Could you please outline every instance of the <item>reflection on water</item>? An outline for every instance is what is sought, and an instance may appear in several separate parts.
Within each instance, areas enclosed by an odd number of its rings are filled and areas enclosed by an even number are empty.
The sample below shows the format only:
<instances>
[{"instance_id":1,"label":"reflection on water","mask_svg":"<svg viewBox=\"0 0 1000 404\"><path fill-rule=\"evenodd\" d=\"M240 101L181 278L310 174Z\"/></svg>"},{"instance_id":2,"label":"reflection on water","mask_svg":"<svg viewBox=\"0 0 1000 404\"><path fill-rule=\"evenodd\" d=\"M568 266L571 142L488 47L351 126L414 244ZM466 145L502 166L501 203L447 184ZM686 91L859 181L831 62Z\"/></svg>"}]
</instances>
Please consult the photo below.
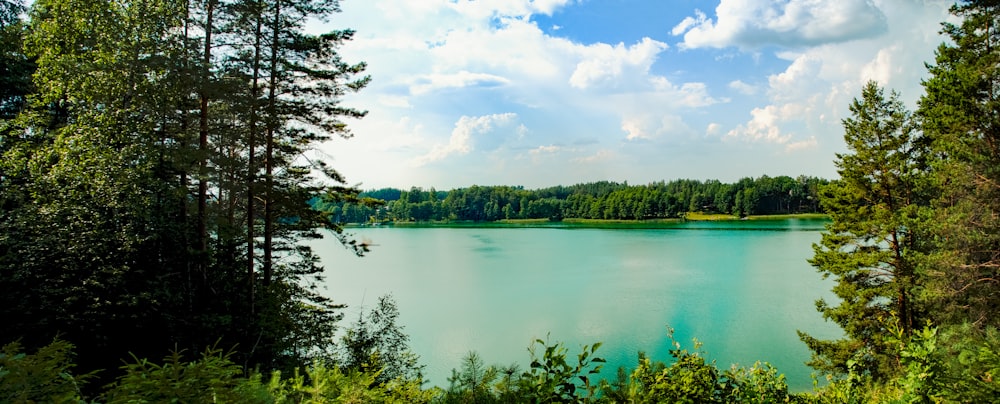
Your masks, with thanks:
<instances>
[{"instance_id":1,"label":"reflection on water","mask_svg":"<svg viewBox=\"0 0 1000 404\"><path fill-rule=\"evenodd\" d=\"M527 366L529 342L540 337L564 342L574 352L580 345L603 341L599 354L609 361L602 374L612 378L618 366L634 366L637 351L643 350L656 359L669 360L665 328L669 324L682 344L694 337L705 343L704 350L724 368L733 362L748 365L758 360L771 362L787 375L790 386L797 391L811 388L810 369L803 364L810 356L795 334L797 328L821 337L836 337L840 332L816 313L813 302L820 297L830 298L831 281L823 281L807 261L825 220L778 220L766 221L674 223L656 228L600 229L571 226L511 228L482 226L459 228L365 228L349 230L380 245L365 257L357 259L330 239L314 243L327 269L328 294L336 301L350 305L349 314L383 294L393 293L401 310L401 320L411 338L411 346L428 367L426 372L431 384L444 386L448 375L466 353L475 349L486 362Z\"/></svg>"}]
</instances>

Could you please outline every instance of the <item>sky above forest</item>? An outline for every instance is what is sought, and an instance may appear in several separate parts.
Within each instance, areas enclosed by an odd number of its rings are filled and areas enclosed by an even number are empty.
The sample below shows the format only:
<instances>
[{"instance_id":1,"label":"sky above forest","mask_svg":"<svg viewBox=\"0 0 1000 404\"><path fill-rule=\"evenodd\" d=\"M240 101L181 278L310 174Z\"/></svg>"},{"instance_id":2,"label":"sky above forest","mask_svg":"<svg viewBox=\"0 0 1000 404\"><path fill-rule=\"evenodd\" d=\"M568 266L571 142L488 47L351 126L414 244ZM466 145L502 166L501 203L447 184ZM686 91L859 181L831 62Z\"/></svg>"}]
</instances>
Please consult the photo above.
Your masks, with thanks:
<instances>
[{"instance_id":1,"label":"sky above forest","mask_svg":"<svg viewBox=\"0 0 1000 404\"><path fill-rule=\"evenodd\" d=\"M318 152L352 184L365 189L414 186L448 189L475 185L521 185L532 188L605 180L638 184L683 178L733 181L743 177L807 175L836 179L835 154L846 152L841 122L849 113L848 105L868 79L898 91L909 108L914 109L936 47L945 40L939 33L951 2L926 0L342 0L343 12L310 30L351 28L357 31L355 39L341 49L346 62L366 61L373 82L361 92L344 98L345 105L369 111L366 118L348 121L355 137L328 141Z\"/></svg>"}]
</instances>

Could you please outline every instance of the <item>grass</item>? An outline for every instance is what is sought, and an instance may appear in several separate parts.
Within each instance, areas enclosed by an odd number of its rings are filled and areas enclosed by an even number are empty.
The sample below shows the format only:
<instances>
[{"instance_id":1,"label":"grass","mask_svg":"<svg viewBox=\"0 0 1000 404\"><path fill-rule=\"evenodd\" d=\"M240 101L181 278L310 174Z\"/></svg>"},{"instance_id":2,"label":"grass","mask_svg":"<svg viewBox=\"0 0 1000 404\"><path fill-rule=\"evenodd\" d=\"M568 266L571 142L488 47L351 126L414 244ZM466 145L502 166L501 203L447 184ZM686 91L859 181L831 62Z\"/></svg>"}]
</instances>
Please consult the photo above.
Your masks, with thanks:
<instances>
[{"instance_id":1,"label":"grass","mask_svg":"<svg viewBox=\"0 0 1000 404\"><path fill-rule=\"evenodd\" d=\"M772 215L757 215L749 216L747 220L773 220L796 219L829 219L829 215L822 213L802 213L800 214L794 214Z\"/></svg>"},{"instance_id":2,"label":"grass","mask_svg":"<svg viewBox=\"0 0 1000 404\"><path fill-rule=\"evenodd\" d=\"M715 221L734 220L738 220L739 218L733 215L725 214L712 214L700 212L687 212L684 216L686 220L699 221Z\"/></svg>"},{"instance_id":3,"label":"grass","mask_svg":"<svg viewBox=\"0 0 1000 404\"><path fill-rule=\"evenodd\" d=\"M821 213L802 213L798 214L761 215L753 215L745 217L744 220L776 220L799 219L828 219L829 215ZM685 214L685 220L696 221L716 221L739 220L741 219L733 215L723 214L711 214L700 212L689 212Z\"/></svg>"},{"instance_id":4,"label":"grass","mask_svg":"<svg viewBox=\"0 0 1000 404\"><path fill-rule=\"evenodd\" d=\"M552 222L548 218L539 218L537 219L502 219L496 222L499 223L516 224L543 224Z\"/></svg>"},{"instance_id":5,"label":"grass","mask_svg":"<svg viewBox=\"0 0 1000 404\"><path fill-rule=\"evenodd\" d=\"M599 219L573 218L567 218L563 219L563 223L578 225L583 225L594 224L598 225L615 224L646 224L669 223L677 223L683 220L674 218L670 219L658 219L636 220Z\"/></svg>"}]
</instances>

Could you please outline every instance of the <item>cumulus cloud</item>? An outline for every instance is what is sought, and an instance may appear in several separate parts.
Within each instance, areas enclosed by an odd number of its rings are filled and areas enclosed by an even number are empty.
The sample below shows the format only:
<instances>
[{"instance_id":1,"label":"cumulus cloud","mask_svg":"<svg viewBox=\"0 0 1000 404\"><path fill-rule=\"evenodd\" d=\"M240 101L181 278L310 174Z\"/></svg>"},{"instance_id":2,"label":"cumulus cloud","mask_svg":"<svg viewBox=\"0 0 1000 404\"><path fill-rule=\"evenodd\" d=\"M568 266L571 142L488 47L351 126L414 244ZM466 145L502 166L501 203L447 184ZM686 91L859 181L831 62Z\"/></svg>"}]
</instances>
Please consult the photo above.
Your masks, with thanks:
<instances>
[{"instance_id":1,"label":"cumulus cloud","mask_svg":"<svg viewBox=\"0 0 1000 404\"><path fill-rule=\"evenodd\" d=\"M575 1L568 0L390 1L352 3L352 16L360 17L356 40L344 45L344 57L369 61L373 81L370 87L355 97L364 103L371 94L383 94L363 107L370 109L369 119L391 119L404 113L425 123L426 145L418 157L409 156L404 159L419 167L452 156L496 150L501 141L481 134L482 128L471 126L473 117L489 117L497 111L533 111L517 115L521 129L512 123L506 145L526 150L563 141L559 136L579 136L583 129L591 139L619 139L615 132L630 119L642 119L633 133L624 135L632 139L654 139L686 126L680 111L719 103L705 83L679 80L673 81L651 71L652 67L670 46L647 36L630 43L578 42L541 30L530 16L551 13ZM586 125L567 118L579 115L588 117ZM374 15L378 17L378 27L363 24ZM525 137L529 125L539 136ZM669 116L671 121L664 125L660 116Z\"/></svg>"},{"instance_id":2,"label":"cumulus cloud","mask_svg":"<svg viewBox=\"0 0 1000 404\"><path fill-rule=\"evenodd\" d=\"M710 47L715 48L736 47L752 49L770 45L798 47L842 42L881 35L887 31L886 14L870 0L789 0L785 1L763 0L722 0L715 10L717 16L714 20L699 10L693 16L689 16L672 28L671 33L676 36L683 35L682 48Z\"/></svg>"},{"instance_id":3,"label":"cumulus cloud","mask_svg":"<svg viewBox=\"0 0 1000 404\"><path fill-rule=\"evenodd\" d=\"M727 137L744 139L750 141L762 141L770 143L787 144L793 136L783 132L784 123L801 118L806 109L801 105L795 104L785 104L780 106L771 105L761 108L754 108L751 112L752 120L738 126L727 133Z\"/></svg>"},{"instance_id":4,"label":"cumulus cloud","mask_svg":"<svg viewBox=\"0 0 1000 404\"><path fill-rule=\"evenodd\" d=\"M475 149L477 143L483 143L484 139L488 141L490 137L494 138L491 143L498 143L496 139L513 133L518 136L522 135L526 129L523 125L516 125L517 113L503 113L475 117L463 116L456 122L448 143L437 145L426 154L414 159L414 165L419 166L432 162L444 159L452 155L464 155Z\"/></svg>"},{"instance_id":5,"label":"cumulus cloud","mask_svg":"<svg viewBox=\"0 0 1000 404\"><path fill-rule=\"evenodd\" d=\"M417 182L439 185L488 181L517 183L528 180L546 184L570 162L574 169L561 177L619 175L625 167L667 167L665 152L687 153L680 147L663 147L677 138L731 142L724 150L743 152L754 142L754 151L777 150L809 157L809 164L831 166L828 158L842 144L840 122L847 112L847 105L868 78L901 92L909 103L919 96L924 61L932 60L934 47L943 39L937 34L951 0L720 0L714 13L687 11L670 30L682 43L669 46L659 37L583 42L572 38L573 27L540 29L533 15L553 15L575 3L584 8L588 2L568 0L387 0L344 3L343 21L359 33L341 49L346 61L367 61L373 80L367 90L345 97L345 104L371 111L359 124L351 123L357 136L346 145L339 145L337 168L365 164L363 173L395 178L434 177ZM697 164L656 171L701 176L725 171L715 150ZM410 185L412 181L400 180L392 185ZM372 163L373 152L384 158Z\"/></svg>"},{"instance_id":6,"label":"cumulus cloud","mask_svg":"<svg viewBox=\"0 0 1000 404\"><path fill-rule=\"evenodd\" d=\"M572 2L572 0L481 0L477 1L454 1L448 2L448 6L469 17L476 18L488 18L497 16L510 17L526 17L536 14L541 14L550 15L560 8Z\"/></svg>"},{"instance_id":7,"label":"cumulus cloud","mask_svg":"<svg viewBox=\"0 0 1000 404\"><path fill-rule=\"evenodd\" d=\"M922 64L933 57L932 51L942 39L927 28L947 19L948 2L940 0L917 2L902 0L883 0L876 3L883 12L889 33L844 43L827 43L802 49L779 51L776 56L789 62L786 68L767 77L766 97L749 112L749 119L728 132L724 139L779 145L787 152L795 152L842 144L840 120L849 113L847 107L852 99L859 96L862 85L869 80L877 80L883 87L899 90L912 108L921 93L920 80L927 74ZM740 87L731 83L729 87Z\"/></svg>"},{"instance_id":8,"label":"cumulus cloud","mask_svg":"<svg viewBox=\"0 0 1000 404\"><path fill-rule=\"evenodd\" d=\"M626 140L634 141L637 140L650 140L659 138L667 135L682 136L690 136L693 132L680 116L666 114L657 116L651 115L628 116L622 119L621 128L626 134Z\"/></svg>"},{"instance_id":9,"label":"cumulus cloud","mask_svg":"<svg viewBox=\"0 0 1000 404\"><path fill-rule=\"evenodd\" d=\"M614 46L606 44L596 44L581 48L577 51L582 56L569 79L570 86L582 89L594 86L600 83L627 77L644 76L660 52L667 48L667 44L646 37L636 44L626 48L622 42Z\"/></svg>"},{"instance_id":10,"label":"cumulus cloud","mask_svg":"<svg viewBox=\"0 0 1000 404\"><path fill-rule=\"evenodd\" d=\"M686 107L691 108L704 107L721 102L709 94L708 88L704 83L696 82L689 82L676 86L664 77L657 76L649 78L650 83L655 91L651 94L662 96L658 101L659 105L668 105L676 107Z\"/></svg>"},{"instance_id":11,"label":"cumulus cloud","mask_svg":"<svg viewBox=\"0 0 1000 404\"><path fill-rule=\"evenodd\" d=\"M713 123L708 124L705 133L708 136L713 136L718 134L721 129L721 125L713 122Z\"/></svg>"}]
</instances>

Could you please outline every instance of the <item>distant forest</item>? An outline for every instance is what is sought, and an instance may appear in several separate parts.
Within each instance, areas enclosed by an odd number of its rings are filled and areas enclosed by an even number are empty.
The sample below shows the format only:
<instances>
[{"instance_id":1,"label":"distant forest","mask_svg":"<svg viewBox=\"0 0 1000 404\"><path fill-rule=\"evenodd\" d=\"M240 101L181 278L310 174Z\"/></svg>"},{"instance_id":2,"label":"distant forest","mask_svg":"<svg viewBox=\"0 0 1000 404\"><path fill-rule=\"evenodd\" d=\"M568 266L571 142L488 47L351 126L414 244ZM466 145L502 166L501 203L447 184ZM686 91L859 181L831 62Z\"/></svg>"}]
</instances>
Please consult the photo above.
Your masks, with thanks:
<instances>
[{"instance_id":1,"label":"distant forest","mask_svg":"<svg viewBox=\"0 0 1000 404\"><path fill-rule=\"evenodd\" d=\"M820 212L818 189L830 181L813 177L763 176L759 178L744 178L734 183L724 183L717 180L678 180L640 185L605 181L530 190L515 186L476 186L445 191L412 187L409 191L392 188L386 188L362 192L357 200L341 201L316 199L312 203L316 209L329 213L332 220L343 223L356 223L392 221L494 221L508 219L547 219L555 221L567 218L616 220L633 220L679 218L687 212L721 213L739 216Z\"/></svg>"}]
</instances>

